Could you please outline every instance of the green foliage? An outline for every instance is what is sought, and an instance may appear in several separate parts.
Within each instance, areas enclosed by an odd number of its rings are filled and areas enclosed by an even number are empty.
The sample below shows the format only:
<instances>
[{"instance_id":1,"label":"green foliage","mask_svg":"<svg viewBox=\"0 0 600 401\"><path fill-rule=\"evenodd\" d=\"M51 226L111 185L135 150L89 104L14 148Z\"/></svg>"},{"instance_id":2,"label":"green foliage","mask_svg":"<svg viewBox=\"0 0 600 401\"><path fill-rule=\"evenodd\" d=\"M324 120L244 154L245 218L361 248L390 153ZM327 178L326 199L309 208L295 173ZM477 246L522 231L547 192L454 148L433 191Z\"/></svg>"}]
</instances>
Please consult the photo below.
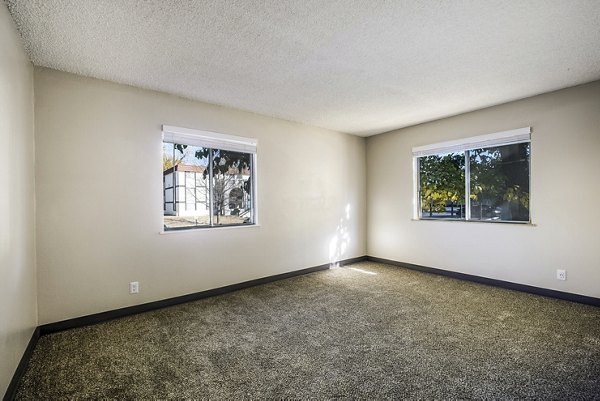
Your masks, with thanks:
<instances>
[{"instance_id":1,"label":"green foliage","mask_svg":"<svg viewBox=\"0 0 600 401\"><path fill-rule=\"evenodd\" d=\"M506 178L499 165L501 158L497 148L493 150L487 149L474 150L470 152L470 172L471 178L470 199L474 201L483 201L491 199L497 199L506 189Z\"/></svg>"},{"instance_id":2,"label":"green foliage","mask_svg":"<svg viewBox=\"0 0 600 401\"><path fill-rule=\"evenodd\" d=\"M490 148L471 150L470 155L471 187L471 199L482 204L486 204L494 208L504 205L510 208L510 219L519 220L527 220L529 212L529 165L528 160L530 147L526 144L516 144Z\"/></svg>"},{"instance_id":3,"label":"green foliage","mask_svg":"<svg viewBox=\"0 0 600 401\"><path fill-rule=\"evenodd\" d=\"M503 199L509 202L513 202L518 203L524 208L529 209L529 192L525 191L518 185L511 186L513 187L508 187L504 195Z\"/></svg>"},{"instance_id":4,"label":"green foliage","mask_svg":"<svg viewBox=\"0 0 600 401\"><path fill-rule=\"evenodd\" d=\"M502 210L503 219L512 220L527 220L529 216L529 145L521 143L473 150L469 151L470 185L470 199L473 204L479 206L479 210ZM419 159L420 183L420 197L422 213L445 212L447 207L454 207L464 204L465 190L465 152L423 157Z\"/></svg>"},{"instance_id":5,"label":"green foliage","mask_svg":"<svg viewBox=\"0 0 600 401\"><path fill-rule=\"evenodd\" d=\"M423 157L419 159L421 205L423 212L444 212L447 204L453 204L457 205L464 204L465 188L464 159L464 154L460 153L452 153L443 156L437 155Z\"/></svg>"}]
</instances>

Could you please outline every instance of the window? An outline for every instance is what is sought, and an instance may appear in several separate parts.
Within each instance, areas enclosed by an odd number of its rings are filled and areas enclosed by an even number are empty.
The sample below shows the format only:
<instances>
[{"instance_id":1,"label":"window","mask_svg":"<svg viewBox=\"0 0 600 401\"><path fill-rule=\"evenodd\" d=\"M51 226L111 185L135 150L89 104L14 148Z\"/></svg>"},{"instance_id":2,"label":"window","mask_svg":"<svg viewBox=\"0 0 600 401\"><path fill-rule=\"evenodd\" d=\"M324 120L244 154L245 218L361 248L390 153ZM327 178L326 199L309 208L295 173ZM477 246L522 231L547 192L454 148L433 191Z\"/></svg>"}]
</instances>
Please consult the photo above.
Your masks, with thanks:
<instances>
[{"instance_id":1,"label":"window","mask_svg":"<svg viewBox=\"0 0 600 401\"><path fill-rule=\"evenodd\" d=\"M165 231L212 227L251 225L256 223L255 188L256 140L248 138L167 126L163 126L163 222Z\"/></svg>"},{"instance_id":2,"label":"window","mask_svg":"<svg viewBox=\"0 0 600 401\"><path fill-rule=\"evenodd\" d=\"M446 219L472 221L503 222L530 222L529 194L530 190L530 127L488 135L414 148L416 214L419 219Z\"/></svg>"}]
</instances>

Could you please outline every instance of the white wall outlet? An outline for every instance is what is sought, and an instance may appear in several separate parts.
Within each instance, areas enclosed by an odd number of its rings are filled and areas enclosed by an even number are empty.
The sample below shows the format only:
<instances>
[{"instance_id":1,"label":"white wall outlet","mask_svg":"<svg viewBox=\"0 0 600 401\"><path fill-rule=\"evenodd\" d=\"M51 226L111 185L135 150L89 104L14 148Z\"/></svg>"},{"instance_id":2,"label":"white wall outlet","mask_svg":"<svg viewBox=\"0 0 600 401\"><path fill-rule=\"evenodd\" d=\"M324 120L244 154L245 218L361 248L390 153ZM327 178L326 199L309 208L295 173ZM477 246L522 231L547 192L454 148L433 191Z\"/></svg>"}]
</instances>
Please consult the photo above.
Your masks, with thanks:
<instances>
[{"instance_id":1,"label":"white wall outlet","mask_svg":"<svg viewBox=\"0 0 600 401\"><path fill-rule=\"evenodd\" d=\"M130 282L129 285L129 293L131 294L135 294L139 293L139 282L135 281L136 282Z\"/></svg>"},{"instance_id":2,"label":"white wall outlet","mask_svg":"<svg viewBox=\"0 0 600 401\"><path fill-rule=\"evenodd\" d=\"M565 281L567 277L567 273L566 270L562 269L557 269L556 272L556 279L560 280Z\"/></svg>"}]
</instances>

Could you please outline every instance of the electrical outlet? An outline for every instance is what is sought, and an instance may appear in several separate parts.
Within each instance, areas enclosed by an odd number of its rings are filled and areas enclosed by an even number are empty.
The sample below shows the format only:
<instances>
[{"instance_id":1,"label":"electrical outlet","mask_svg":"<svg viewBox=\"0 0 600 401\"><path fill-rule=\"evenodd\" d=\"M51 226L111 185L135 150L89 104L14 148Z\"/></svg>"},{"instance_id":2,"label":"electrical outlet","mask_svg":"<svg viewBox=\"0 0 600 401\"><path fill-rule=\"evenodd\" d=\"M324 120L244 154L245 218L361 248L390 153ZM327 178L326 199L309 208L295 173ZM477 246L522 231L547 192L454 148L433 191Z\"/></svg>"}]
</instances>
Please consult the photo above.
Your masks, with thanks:
<instances>
[{"instance_id":1,"label":"electrical outlet","mask_svg":"<svg viewBox=\"0 0 600 401\"><path fill-rule=\"evenodd\" d=\"M139 282L135 281L136 282L130 282L129 285L129 293L131 294L135 294L139 293Z\"/></svg>"},{"instance_id":2,"label":"electrical outlet","mask_svg":"<svg viewBox=\"0 0 600 401\"><path fill-rule=\"evenodd\" d=\"M567 273L566 270L562 269L557 269L556 272L556 279L564 281L566 280Z\"/></svg>"}]
</instances>

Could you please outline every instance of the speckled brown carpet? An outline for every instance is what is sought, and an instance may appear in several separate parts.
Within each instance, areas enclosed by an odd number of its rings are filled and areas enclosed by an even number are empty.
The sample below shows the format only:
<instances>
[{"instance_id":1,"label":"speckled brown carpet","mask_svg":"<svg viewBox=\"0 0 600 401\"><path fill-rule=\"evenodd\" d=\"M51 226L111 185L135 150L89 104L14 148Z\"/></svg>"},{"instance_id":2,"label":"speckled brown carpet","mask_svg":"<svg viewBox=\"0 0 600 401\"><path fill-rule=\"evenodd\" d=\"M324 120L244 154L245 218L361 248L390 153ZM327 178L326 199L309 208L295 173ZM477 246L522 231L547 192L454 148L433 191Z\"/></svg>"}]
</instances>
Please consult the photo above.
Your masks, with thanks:
<instances>
[{"instance_id":1,"label":"speckled brown carpet","mask_svg":"<svg viewBox=\"0 0 600 401\"><path fill-rule=\"evenodd\" d=\"M600 399L600 308L541 297L373 263L360 263L255 287L221 296L41 337L18 391L17 399L290 399L554 399L559 400Z\"/></svg>"}]
</instances>

